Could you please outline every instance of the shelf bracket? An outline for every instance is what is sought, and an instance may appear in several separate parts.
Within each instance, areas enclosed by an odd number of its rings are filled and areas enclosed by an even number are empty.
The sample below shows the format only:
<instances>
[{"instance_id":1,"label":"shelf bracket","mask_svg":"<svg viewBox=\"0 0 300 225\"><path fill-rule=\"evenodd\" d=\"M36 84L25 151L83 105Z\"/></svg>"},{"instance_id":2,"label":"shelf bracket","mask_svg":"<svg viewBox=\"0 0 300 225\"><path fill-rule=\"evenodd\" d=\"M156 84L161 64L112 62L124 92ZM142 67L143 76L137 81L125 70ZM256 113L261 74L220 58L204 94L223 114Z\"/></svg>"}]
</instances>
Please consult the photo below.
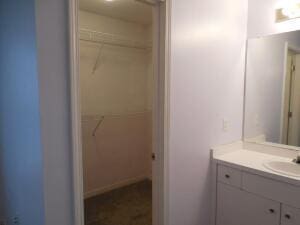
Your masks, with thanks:
<instances>
[{"instance_id":1,"label":"shelf bracket","mask_svg":"<svg viewBox=\"0 0 300 225\"><path fill-rule=\"evenodd\" d=\"M103 115L98 122L92 133L92 136L95 137L96 137L96 133L98 129L102 123L105 118Z\"/></svg>"},{"instance_id":2,"label":"shelf bracket","mask_svg":"<svg viewBox=\"0 0 300 225\"><path fill-rule=\"evenodd\" d=\"M99 48L98 54L94 65L92 70L92 74L94 74L98 67L100 59L101 59L101 55L104 45L103 43Z\"/></svg>"}]
</instances>

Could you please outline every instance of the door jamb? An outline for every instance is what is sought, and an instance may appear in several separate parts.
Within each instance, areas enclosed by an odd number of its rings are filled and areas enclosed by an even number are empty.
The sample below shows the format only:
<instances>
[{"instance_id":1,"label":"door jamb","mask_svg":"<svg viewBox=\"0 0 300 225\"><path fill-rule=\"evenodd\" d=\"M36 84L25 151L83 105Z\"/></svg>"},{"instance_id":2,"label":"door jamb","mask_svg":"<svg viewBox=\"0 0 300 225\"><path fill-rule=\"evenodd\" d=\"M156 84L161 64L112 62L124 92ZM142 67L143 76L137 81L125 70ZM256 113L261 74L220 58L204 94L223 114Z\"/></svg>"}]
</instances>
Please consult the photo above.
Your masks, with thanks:
<instances>
[{"instance_id":1,"label":"door jamb","mask_svg":"<svg viewBox=\"0 0 300 225\"><path fill-rule=\"evenodd\" d=\"M294 46L287 42L285 42L284 53L284 59L283 78L283 83L281 97L281 105L284 107L281 107L280 130L280 143L284 143L284 113L285 107L284 109L286 89L285 88L286 82L287 66L287 59L289 50L293 51L296 53L300 53L300 49Z\"/></svg>"},{"instance_id":2,"label":"door jamb","mask_svg":"<svg viewBox=\"0 0 300 225\"><path fill-rule=\"evenodd\" d=\"M68 0L69 4L69 37L70 79L71 122L72 144L72 166L73 188L73 201L74 225L84 225L84 209L83 178L82 146L81 133L81 124L80 101L79 72L79 33L78 28L79 6L79 0ZM160 55L164 60L164 89L159 99L164 102L163 113L163 126L161 132L163 136L159 145L162 146L161 160L158 167L160 177L158 179L162 180L158 188L160 193L159 196L163 198L163 204L158 215L158 223L153 225L165 225L169 224L168 211L169 213L169 200L168 191L169 183L168 176L169 172L168 167L169 151L168 147L169 139L169 94L170 48L170 34L171 0L165 1L157 0L158 4L164 4L165 18L164 24L165 28L164 42L165 48L164 55Z\"/></svg>"},{"instance_id":3,"label":"door jamb","mask_svg":"<svg viewBox=\"0 0 300 225\"><path fill-rule=\"evenodd\" d=\"M69 48L70 70L70 82L71 118L72 158L73 192L73 210L74 216L73 221L74 225L84 225L84 210L83 173L82 150L81 123L80 103L79 70L79 37L78 24L79 0L69 0L69 38L70 44Z\"/></svg>"}]
</instances>

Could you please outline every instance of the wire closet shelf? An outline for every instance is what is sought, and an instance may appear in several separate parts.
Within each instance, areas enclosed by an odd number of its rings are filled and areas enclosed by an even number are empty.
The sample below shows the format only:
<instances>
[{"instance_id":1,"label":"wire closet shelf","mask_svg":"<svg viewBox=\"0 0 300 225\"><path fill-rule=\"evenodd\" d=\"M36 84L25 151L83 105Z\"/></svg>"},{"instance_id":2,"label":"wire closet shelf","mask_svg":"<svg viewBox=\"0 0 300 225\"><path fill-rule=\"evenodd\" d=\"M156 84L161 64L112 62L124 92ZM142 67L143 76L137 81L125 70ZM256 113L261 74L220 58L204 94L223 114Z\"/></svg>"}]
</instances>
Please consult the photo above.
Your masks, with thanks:
<instances>
[{"instance_id":1,"label":"wire closet shelf","mask_svg":"<svg viewBox=\"0 0 300 225\"><path fill-rule=\"evenodd\" d=\"M123 36L107 33L100 32L87 29L79 29L79 36L80 40L87 41L104 44L117 46L131 48L142 49L146 50L152 48L152 43L153 42L149 41L131 40Z\"/></svg>"}]
</instances>

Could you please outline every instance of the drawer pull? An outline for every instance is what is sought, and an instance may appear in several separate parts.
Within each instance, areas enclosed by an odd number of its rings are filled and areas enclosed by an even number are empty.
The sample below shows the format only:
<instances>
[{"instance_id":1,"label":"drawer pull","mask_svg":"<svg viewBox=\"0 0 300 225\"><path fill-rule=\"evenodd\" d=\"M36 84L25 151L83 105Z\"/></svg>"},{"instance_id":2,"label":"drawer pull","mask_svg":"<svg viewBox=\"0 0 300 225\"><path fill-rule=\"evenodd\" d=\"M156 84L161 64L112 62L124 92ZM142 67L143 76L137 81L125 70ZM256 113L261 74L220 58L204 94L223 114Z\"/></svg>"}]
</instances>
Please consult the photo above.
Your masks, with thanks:
<instances>
[{"instance_id":1,"label":"drawer pull","mask_svg":"<svg viewBox=\"0 0 300 225\"><path fill-rule=\"evenodd\" d=\"M228 180L230 177L230 175L226 174L225 176Z\"/></svg>"},{"instance_id":2,"label":"drawer pull","mask_svg":"<svg viewBox=\"0 0 300 225\"><path fill-rule=\"evenodd\" d=\"M285 218L287 219L291 219L291 215L289 214L285 214Z\"/></svg>"},{"instance_id":3,"label":"drawer pull","mask_svg":"<svg viewBox=\"0 0 300 225\"><path fill-rule=\"evenodd\" d=\"M269 212L272 214L276 213L275 212L275 210L273 209L269 209Z\"/></svg>"}]
</instances>

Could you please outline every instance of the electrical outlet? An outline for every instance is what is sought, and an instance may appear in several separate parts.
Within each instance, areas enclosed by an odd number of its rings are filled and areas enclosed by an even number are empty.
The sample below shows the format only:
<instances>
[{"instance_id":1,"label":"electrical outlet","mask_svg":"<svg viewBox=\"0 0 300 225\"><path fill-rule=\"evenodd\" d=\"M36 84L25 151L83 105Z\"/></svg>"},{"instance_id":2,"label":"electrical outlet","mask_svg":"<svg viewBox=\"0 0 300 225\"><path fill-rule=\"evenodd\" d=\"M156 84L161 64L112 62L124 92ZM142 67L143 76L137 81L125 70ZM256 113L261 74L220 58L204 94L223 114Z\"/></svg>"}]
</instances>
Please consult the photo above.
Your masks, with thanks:
<instances>
[{"instance_id":1,"label":"electrical outlet","mask_svg":"<svg viewBox=\"0 0 300 225\"><path fill-rule=\"evenodd\" d=\"M222 128L223 132L228 132L229 128L229 121L227 119L223 119L222 124Z\"/></svg>"}]
</instances>

